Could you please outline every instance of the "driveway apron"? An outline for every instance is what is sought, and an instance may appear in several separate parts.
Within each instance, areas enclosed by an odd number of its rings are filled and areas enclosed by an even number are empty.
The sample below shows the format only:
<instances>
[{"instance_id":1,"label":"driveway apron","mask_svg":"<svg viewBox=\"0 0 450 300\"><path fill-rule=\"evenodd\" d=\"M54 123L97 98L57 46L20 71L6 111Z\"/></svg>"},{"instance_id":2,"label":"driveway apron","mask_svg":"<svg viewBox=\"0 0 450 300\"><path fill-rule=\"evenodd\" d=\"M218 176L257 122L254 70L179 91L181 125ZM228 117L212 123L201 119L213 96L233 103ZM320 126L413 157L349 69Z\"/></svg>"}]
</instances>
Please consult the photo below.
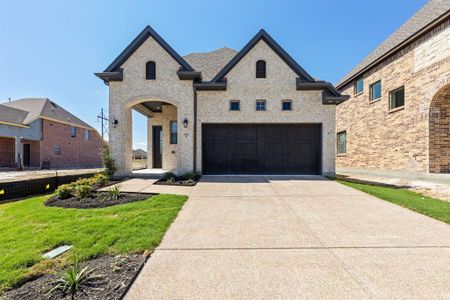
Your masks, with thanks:
<instances>
[{"instance_id":1,"label":"driveway apron","mask_svg":"<svg viewBox=\"0 0 450 300\"><path fill-rule=\"evenodd\" d=\"M189 199L157 248L151 256L128 293L126 299L352 299L390 299L395 298L432 299L450 299L450 227L446 224L318 176L203 176L201 181L190 192Z\"/></svg>"}]
</instances>

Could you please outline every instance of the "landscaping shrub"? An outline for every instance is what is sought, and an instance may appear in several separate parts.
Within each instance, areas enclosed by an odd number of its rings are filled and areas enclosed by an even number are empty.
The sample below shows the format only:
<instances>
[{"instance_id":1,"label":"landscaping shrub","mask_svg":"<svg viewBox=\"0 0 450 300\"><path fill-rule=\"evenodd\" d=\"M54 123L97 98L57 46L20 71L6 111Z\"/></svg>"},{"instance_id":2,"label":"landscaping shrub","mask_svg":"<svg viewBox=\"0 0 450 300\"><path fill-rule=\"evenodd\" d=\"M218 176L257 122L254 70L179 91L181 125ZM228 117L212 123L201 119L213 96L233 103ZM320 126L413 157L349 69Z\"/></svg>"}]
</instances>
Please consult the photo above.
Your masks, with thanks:
<instances>
[{"instance_id":1,"label":"landscaping shrub","mask_svg":"<svg viewBox=\"0 0 450 300\"><path fill-rule=\"evenodd\" d=\"M112 157L110 151L109 146L105 146L103 151L102 158L103 165L105 169L105 172L109 178L111 178L117 170L117 165L116 167L115 161Z\"/></svg>"},{"instance_id":2,"label":"landscaping shrub","mask_svg":"<svg viewBox=\"0 0 450 300\"><path fill-rule=\"evenodd\" d=\"M108 195L108 198L111 200L118 200L121 196L121 192L119 187L117 186L115 186L111 188L107 191Z\"/></svg>"},{"instance_id":3,"label":"landscaping shrub","mask_svg":"<svg viewBox=\"0 0 450 300\"><path fill-rule=\"evenodd\" d=\"M174 173L168 172L169 173L165 173L162 177L162 180L171 181L175 181L176 179L176 175Z\"/></svg>"},{"instance_id":4,"label":"landscaping shrub","mask_svg":"<svg viewBox=\"0 0 450 300\"><path fill-rule=\"evenodd\" d=\"M82 200L87 198L90 197L93 191L93 189L91 185L77 185L75 188L75 190L74 195L80 199Z\"/></svg>"},{"instance_id":5,"label":"landscaping shrub","mask_svg":"<svg viewBox=\"0 0 450 300\"><path fill-rule=\"evenodd\" d=\"M199 174L198 172L190 171L192 172L187 172L180 176L181 181L182 180L189 181L194 181L198 179L199 178Z\"/></svg>"},{"instance_id":6,"label":"landscaping shrub","mask_svg":"<svg viewBox=\"0 0 450 300\"><path fill-rule=\"evenodd\" d=\"M59 199L66 199L71 197L72 195L73 197L74 189L74 185L72 184L63 184L58 187L56 191L56 194Z\"/></svg>"},{"instance_id":7,"label":"landscaping shrub","mask_svg":"<svg viewBox=\"0 0 450 300\"><path fill-rule=\"evenodd\" d=\"M96 184L100 186L103 186L109 182L109 178L106 174L100 173L98 174L96 174L93 178L94 184Z\"/></svg>"},{"instance_id":8,"label":"landscaping shrub","mask_svg":"<svg viewBox=\"0 0 450 300\"><path fill-rule=\"evenodd\" d=\"M47 293L50 294L55 290L59 290L64 293L72 295L72 299L74 298L74 294L79 291L83 287L81 286L91 284L96 280L103 278L99 275L93 275L94 269L90 269L87 267L85 267L77 262L76 262L68 268L54 283L54 287Z\"/></svg>"},{"instance_id":9,"label":"landscaping shrub","mask_svg":"<svg viewBox=\"0 0 450 300\"><path fill-rule=\"evenodd\" d=\"M74 184L78 186L83 185L94 185L96 182L94 178L92 177L88 178L81 178L77 180Z\"/></svg>"}]
</instances>

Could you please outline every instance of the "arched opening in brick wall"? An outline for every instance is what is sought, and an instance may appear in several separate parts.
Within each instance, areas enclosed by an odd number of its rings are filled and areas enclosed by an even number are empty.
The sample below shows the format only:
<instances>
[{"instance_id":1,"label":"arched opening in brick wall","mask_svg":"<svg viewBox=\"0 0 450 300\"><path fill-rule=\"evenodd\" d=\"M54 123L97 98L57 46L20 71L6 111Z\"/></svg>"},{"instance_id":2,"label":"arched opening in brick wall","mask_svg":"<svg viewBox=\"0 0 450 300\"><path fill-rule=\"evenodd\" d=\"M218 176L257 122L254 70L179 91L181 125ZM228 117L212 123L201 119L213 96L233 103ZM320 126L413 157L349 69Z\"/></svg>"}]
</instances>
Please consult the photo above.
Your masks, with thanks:
<instances>
[{"instance_id":1,"label":"arched opening in brick wall","mask_svg":"<svg viewBox=\"0 0 450 300\"><path fill-rule=\"evenodd\" d=\"M131 148L125 152L132 152L130 157L126 159L132 159L132 167L133 171L139 170L138 174L157 170L158 169L170 171L174 170L177 165L178 141L178 135L179 127L177 106L164 101L158 101L149 99L133 105L131 108L132 112L131 123L131 132L127 133L131 135Z\"/></svg>"},{"instance_id":2,"label":"arched opening in brick wall","mask_svg":"<svg viewBox=\"0 0 450 300\"><path fill-rule=\"evenodd\" d=\"M430 108L429 121L429 173L450 173L450 84L447 84L434 95Z\"/></svg>"}]
</instances>

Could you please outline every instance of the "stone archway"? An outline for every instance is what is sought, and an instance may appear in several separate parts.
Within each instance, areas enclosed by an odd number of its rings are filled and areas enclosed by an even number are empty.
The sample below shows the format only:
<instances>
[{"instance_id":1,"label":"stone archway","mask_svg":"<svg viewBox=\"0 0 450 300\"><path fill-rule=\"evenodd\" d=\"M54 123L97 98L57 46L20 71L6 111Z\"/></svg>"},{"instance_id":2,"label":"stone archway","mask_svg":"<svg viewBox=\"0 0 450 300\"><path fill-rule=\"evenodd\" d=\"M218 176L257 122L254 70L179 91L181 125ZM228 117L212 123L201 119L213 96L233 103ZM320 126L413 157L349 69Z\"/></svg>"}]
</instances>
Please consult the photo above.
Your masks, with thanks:
<instances>
[{"instance_id":1,"label":"stone archway","mask_svg":"<svg viewBox=\"0 0 450 300\"><path fill-rule=\"evenodd\" d=\"M434 96L431 102L429 117L429 173L450 173L450 84L447 84L438 91Z\"/></svg>"},{"instance_id":2,"label":"stone archway","mask_svg":"<svg viewBox=\"0 0 450 300\"><path fill-rule=\"evenodd\" d=\"M170 135L170 121L178 121L178 102L170 99L165 99L147 95L142 96L129 98L129 99L110 108L113 113L111 116L113 124L110 129L110 145L118 167L117 175L130 175L133 169L133 161L132 157L133 143L133 126L132 109L147 117L147 128L142 128L147 134L147 168L153 168L153 159L152 152L153 148L152 141L152 129L154 125L158 125L162 128L164 139L164 144L159 148L165 153L162 153L160 168L172 171L178 166L179 153L177 144L170 144L168 139Z\"/></svg>"}]
</instances>

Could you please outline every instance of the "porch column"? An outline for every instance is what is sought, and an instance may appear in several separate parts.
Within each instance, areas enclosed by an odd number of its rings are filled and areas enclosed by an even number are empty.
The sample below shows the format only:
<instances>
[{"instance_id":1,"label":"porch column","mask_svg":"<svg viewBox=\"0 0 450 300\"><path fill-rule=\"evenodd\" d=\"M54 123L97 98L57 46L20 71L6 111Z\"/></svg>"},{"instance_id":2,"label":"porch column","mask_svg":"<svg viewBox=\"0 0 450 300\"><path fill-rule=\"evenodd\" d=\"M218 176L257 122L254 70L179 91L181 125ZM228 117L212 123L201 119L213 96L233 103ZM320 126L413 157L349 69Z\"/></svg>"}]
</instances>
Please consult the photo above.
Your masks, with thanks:
<instances>
[{"instance_id":1,"label":"porch column","mask_svg":"<svg viewBox=\"0 0 450 300\"><path fill-rule=\"evenodd\" d=\"M22 160L21 147L22 149L21 141L21 137L15 137L15 163L17 168L21 169L22 167Z\"/></svg>"},{"instance_id":2,"label":"porch column","mask_svg":"<svg viewBox=\"0 0 450 300\"><path fill-rule=\"evenodd\" d=\"M153 147L152 143L153 139L152 130L152 119L153 118L149 117L147 119L147 167L148 169L152 169L153 167L153 153L152 149Z\"/></svg>"}]
</instances>

